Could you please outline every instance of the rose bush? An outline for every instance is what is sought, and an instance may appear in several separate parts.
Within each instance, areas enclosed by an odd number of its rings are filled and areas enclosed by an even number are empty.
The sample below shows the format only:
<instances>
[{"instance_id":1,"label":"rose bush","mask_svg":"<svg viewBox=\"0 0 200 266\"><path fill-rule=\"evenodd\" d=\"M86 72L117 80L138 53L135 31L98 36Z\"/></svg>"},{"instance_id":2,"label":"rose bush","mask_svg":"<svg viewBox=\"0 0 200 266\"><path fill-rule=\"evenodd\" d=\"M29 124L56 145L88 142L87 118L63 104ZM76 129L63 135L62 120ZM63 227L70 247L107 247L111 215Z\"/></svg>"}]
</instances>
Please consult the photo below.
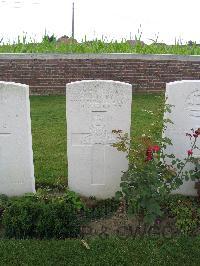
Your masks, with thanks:
<instances>
[{"instance_id":1,"label":"rose bush","mask_svg":"<svg viewBox=\"0 0 200 266\"><path fill-rule=\"evenodd\" d=\"M167 138L163 138L155 144L153 144L151 136L142 135L140 145L136 148L130 148L131 139L129 139L127 133L123 134L120 130L113 130L113 133L117 134L119 141L112 145L120 151L127 152L127 156L129 160L129 167L128 171L124 172L121 181L121 190L116 193L116 199L123 198L127 204L127 211L129 215L136 214L143 218L145 222L152 224L159 217L163 215L162 207L162 203L169 195L173 190L177 189L182 185L184 180L194 180L200 176L200 172L199 161L193 155L194 151L198 148L196 144L197 139L200 135L200 128L196 129L192 129L191 133L185 134L191 139L191 148L186 153L186 158L183 160L176 158L174 154L168 154L165 152L167 145L172 145L171 140ZM189 167L187 171L186 164L194 164L194 167ZM173 123L170 121L164 121L163 129L165 128L166 122ZM166 106L169 111L170 107Z\"/></svg>"}]
</instances>

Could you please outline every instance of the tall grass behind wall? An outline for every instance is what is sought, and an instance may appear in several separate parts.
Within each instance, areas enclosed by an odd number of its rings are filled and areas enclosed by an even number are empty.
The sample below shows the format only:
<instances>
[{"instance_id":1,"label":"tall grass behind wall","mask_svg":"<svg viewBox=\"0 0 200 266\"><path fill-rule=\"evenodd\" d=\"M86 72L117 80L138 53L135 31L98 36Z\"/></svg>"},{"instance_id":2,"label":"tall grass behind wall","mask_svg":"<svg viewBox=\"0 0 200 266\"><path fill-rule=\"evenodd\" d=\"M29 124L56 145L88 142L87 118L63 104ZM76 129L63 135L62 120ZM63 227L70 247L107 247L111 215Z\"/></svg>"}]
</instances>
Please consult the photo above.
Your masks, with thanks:
<instances>
[{"instance_id":1,"label":"tall grass behind wall","mask_svg":"<svg viewBox=\"0 0 200 266\"><path fill-rule=\"evenodd\" d=\"M149 54L169 54L192 55L200 55L200 45L195 43L182 45L182 44L177 43L173 45L169 45L156 43L153 43L149 45L143 43L139 41L136 41L135 45L132 45L125 40L123 40L120 42L116 41L106 42L103 40L86 41L86 40L79 43L59 44L55 41L49 41L48 38L43 38L43 40L40 44L33 41L27 42L25 38L21 40L19 37L17 42L12 44L8 43L1 43L0 48L0 53L126 53Z\"/></svg>"}]
</instances>

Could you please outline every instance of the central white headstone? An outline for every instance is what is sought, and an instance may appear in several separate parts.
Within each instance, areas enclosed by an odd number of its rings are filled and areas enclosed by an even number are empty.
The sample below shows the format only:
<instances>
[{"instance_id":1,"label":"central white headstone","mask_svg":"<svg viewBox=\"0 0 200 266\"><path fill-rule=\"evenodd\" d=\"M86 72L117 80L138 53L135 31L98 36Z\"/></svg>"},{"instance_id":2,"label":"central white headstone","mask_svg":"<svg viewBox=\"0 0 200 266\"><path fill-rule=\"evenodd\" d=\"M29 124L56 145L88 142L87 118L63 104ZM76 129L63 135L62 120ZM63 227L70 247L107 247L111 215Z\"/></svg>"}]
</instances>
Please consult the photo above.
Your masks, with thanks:
<instances>
[{"instance_id":1,"label":"central white headstone","mask_svg":"<svg viewBox=\"0 0 200 266\"><path fill-rule=\"evenodd\" d=\"M112 81L93 80L91 81L83 81L71 83L66 85L67 104L67 140L68 163L68 183L70 189L84 196L94 196L97 198L109 198L115 195L115 192L119 190L122 172L128 169L128 162L125 153L117 151L118 150L110 145L117 142L116 134L112 133L112 130L121 130L129 134L130 133L131 117L132 87L130 84Z\"/></svg>"},{"instance_id":2,"label":"central white headstone","mask_svg":"<svg viewBox=\"0 0 200 266\"><path fill-rule=\"evenodd\" d=\"M29 98L29 87L26 85L8 82L4 82L0 81L0 194L5 194L9 196L15 196L30 192L35 192L34 170L33 163L32 141L31 132L30 107Z\"/></svg>"},{"instance_id":3,"label":"central white headstone","mask_svg":"<svg viewBox=\"0 0 200 266\"><path fill-rule=\"evenodd\" d=\"M168 154L174 154L178 158L182 160L187 157L187 151L191 149L191 143L189 137L186 136L186 133L191 133L191 129L196 129L200 128L200 81L192 80L182 80L184 81L179 81L168 83L166 87L166 103L172 105L171 113L166 112L164 117L171 120L173 124L168 123L164 135L165 136L171 139L173 146L168 146L166 152ZM198 195L194 187L194 181L185 181L183 185L177 190L173 192L185 195ZM200 158L200 151L195 150L193 156ZM188 165L184 169L187 170L194 168L193 165ZM197 145L200 149L200 141L197 137Z\"/></svg>"}]
</instances>

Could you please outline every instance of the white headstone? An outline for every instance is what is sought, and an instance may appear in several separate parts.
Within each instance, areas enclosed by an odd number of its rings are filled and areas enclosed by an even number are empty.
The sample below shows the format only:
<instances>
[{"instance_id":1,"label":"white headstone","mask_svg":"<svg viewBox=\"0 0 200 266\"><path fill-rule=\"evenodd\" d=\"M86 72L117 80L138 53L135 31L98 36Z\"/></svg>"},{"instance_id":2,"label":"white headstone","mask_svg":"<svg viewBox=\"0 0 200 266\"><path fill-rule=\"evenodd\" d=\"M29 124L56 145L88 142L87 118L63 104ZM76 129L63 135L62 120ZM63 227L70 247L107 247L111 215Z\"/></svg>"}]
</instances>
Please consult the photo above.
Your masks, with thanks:
<instances>
[{"instance_id":1,"label":"white headstone","mask_svg":"<svg viewBox=\"0 0 200 266\"><path fill-rule=\"evenodd\" d=\"M173 146L168 146L166 152L168 154L174 154L178 158L182 160L187 157L187 151L191 149L191 143L189 137L186 136L186 133L191 133L191 128L196 129L200 128L200 81L192 80L182 80L184 81L179 81L168 83L166 87L166 103L175 106L171 108L171 113L166 112L164 118L169 118L174 124L167 123L167 128L165 131L164 135L172 140ZM194 181L184 181L184 184L177 190L173 192L185 195L198 195L194 187ZM194 156L200 158L200 151L194 151ZM192 169L193 165L189 165L184 169L187 170ZM197 146L200 147L200 142L197 138Z\"/></svg>"},{"instance_id":2,"label":"white headstone","mask_svg":"<svg viewBox=\"0 0 200 266\"><path fill-rule=\"evenodd\" d=\"M117 142L116 134L112 133L112 130L121 130L130 134L131 116L132 88L130 84L115 81L93 80L70 83L66 85L67 105L67 141L68 163L68 183L70 189L84 196L94 196L97 198L109 198L115 195L115 192L119 190L121 180L122 172L128 169L128 162L125 153L119 151L110 145Z\"/></svg>"},{"instance_id":3,"label":"white headstone","mask_svg":"<svg viewBox=\"0 0 200 266\"><path fill-rule=\"evenodd\" d=\"M30 192L35 192L34 172L33 161L31 126L30 114L29 91L29 87L26 85L15 83L0 81L0 194L5 194L9 196L15 196Z\"/></svg>"}]
</instances>

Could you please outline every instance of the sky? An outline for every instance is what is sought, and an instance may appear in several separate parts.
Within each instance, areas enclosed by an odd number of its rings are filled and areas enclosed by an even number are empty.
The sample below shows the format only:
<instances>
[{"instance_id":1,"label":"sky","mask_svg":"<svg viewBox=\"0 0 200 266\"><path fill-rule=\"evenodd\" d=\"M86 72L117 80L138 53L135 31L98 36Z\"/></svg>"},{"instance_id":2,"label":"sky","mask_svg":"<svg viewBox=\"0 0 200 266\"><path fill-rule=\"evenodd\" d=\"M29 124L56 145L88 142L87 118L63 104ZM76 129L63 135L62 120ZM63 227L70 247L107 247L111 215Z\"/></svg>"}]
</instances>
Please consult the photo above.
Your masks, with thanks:
<instances>
[{"instance_id":1,"label":"sky","mask_svg":"<svg viewBox=\"0 0 200 266\"><path fill-rule=\"evenodd\" d=\"M67 0L0 0L0 42L3 37L3 42L12 42L17 40L18 36L26 36L27 40L40 41L46 30L48 35L54 34L57 38L63 35L71 36L72 2L75 2L75 38L79 41L84 40L86 35L87 40L98 39L103 39L107 41L116 40L120 41L123 39L135 39L135 35L147 44L153 41L162 42L169 44L174 44L175 40L185 44L190 40L200 43L199 16L200 4L200 0L136 0Z\"/></svg>"}]
</instances>

